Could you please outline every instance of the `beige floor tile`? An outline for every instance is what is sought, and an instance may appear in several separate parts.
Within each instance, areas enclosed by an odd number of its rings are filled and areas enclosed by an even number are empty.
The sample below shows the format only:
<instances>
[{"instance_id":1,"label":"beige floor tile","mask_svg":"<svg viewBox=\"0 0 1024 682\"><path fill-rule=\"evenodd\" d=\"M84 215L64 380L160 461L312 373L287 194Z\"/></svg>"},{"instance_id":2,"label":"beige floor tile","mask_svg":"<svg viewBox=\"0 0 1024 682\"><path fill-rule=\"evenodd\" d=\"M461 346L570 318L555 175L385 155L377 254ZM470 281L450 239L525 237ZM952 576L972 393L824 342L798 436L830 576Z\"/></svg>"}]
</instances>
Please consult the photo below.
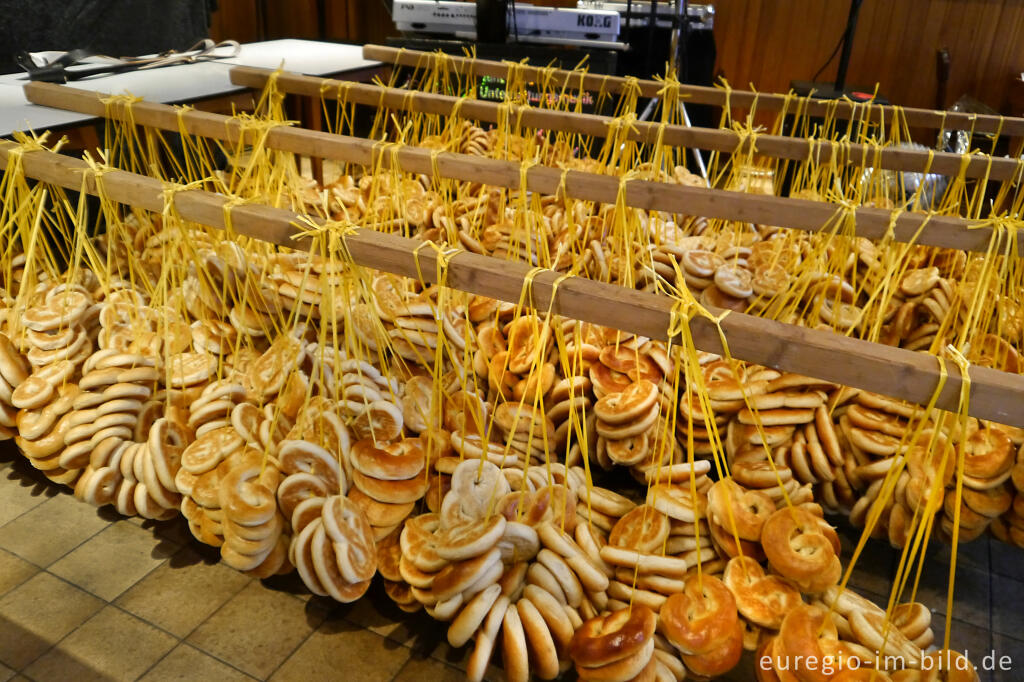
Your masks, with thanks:
<instances>
[{"instance_id":1,"label":"beige floor tile","mask_svg":"<svg viewBox=\"0 0 1024 682\"><path fill-rule=\"evenodd\" d=\"M58 495L35 507L0 529L0 547L38 565L46 567L107 526L108 521L100 517L94 507L77 500L70 494L65 493Z\"/></svg>"},{"instance_id":2,"label":"beige floor tile","mask_svg":"<svg viewBox=\"0 0 1024 682\"><path fill-rule=\"evenodd\" d=\"M177 639L112 606L105 608L25 669L24 673L38 682L80 682L136 679L175 646Z\"/></svg>"},{"instance_id":3,"label":"beige floor tile","mask_svg":"<svg viewBox=\"0 0 1024 682\"><path fill-rule=\"evenodd\" d=\"M38 567L4 550L0 550L0 597L22 583L40 570Z\"/></svg>"},{"instance_id":4,"label":"beige floor tile","mask_svg":"<svg viewBox=\"0 0 1024 682\"><path fill-rule=\"evenodd\" d=\"M162 660L141 678L139 682L189 682L199 680L222 682L246 682L253 678L186 644L182 643L165 656Z\"/></svg>"},{"instance_id":5,"label":"beige floor tile","mask_svg":"<svg viewBox=\"0 0 1024 682\"><path fill-rule=\"evenodd\" d=\"M271 591L255 580L229 601L193 632L188 639L189 643L256 677L264 677L276 669L309 634L319 625L326 615L318 602L304 603L287 594Z\"/></svg>"},{"instance_id":6,"label":"beige floor tile","mask_svg":"<svg viewBox=\"0 0 1024 682\"><path fill-rule=\"evenodd\" d=\"M0 471L0 527L4 525L44 502L57 494L57 488L51 484L38 483L26 473L22 471L21 466L15 464Z\"/></svg>"},{"instance_id":7,"label":"beige floor tile","mask_svg":"<svg viewBox=\"0 0 1024 682\"><path fill-rule=\"evenodd\" d=\"M41 572L4 596L0 601L0 661L16 669L20 669L35 659L98 611L104 605L99 599L45 572Z\"/></svg>"},{"instance_id":8,"label":"beige floor tile","mask_svg":"<svg viewBox=\"0 0 1024 682\"><path fill-rule=\"evenodd\" d=\"M409 614L402 611L390 600L378 585L374 585L364 597L344 609L343 614L346 619L375 633L417 649L427 638L430 649L436 645L436 637L444 637L444 628L433 627L428 629L421 627L424 618L429 619L424 612Z\"/></svg>"},{"instance_id":9,"label":"beige floor tile","mask_svg":"<svg viewBox=\"0 0 1024 682\"><path fill-rule=\"evenodd\" d=\"M432 658L424 658L418 655L413 655L405 664L397 675L393 678L393 682L420 682L426 680L433 682L463 682L466 678L465 672L436 660Z\"/></svg>"},{"instance_id":10,"label":"beige floor tile","mask_svg":"<svg viewBox=\"0 0 1024 682\"><path fill-rule=\"evenodd\" d=\"M118 522L110 525L52 565L49 571L108 601L113 600L180 549L179 545L170 541L154 539L150 532L130 523Z\"/></svg>"},{"instance_id":11,"label":"beige floor tile","mask_svg":"<svg viewBox=\"0 0 1024 682\"><path fill-rule=\"evenodd\" d=\"M117 599L117 605L149 622L158 626L180 637L186 636L234 595L252 579L222 564L212 563L192 547L185 547L158 568L150 573Z\"/></svg>"},{"instance_id":12,"label":"beige floor tile","mask_svg":"<svg viewBox=\"0 0 1024 682\"><path fill-rule=\"evenodd\" d=\"M271 678L272 682L297 682L323 677L327 671L334 671L338 679L347 682L378 682L390 680L410 658L411 650L401 644L342 620L333 620L320 628L289 658Z\"/></svg>"}]
</instances>

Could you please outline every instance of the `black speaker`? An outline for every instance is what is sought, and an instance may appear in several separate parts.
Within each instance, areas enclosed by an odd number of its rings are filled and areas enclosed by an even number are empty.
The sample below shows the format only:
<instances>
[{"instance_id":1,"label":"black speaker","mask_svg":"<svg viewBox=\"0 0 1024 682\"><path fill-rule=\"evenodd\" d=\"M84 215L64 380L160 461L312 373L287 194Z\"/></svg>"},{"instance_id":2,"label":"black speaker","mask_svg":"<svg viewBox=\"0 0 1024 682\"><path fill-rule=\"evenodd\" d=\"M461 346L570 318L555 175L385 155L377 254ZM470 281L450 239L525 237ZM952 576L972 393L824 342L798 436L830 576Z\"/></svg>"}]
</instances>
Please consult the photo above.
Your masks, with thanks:
<instances>
[{"instance_id":1,"label":"black speaker","mask_svg":"<svg viewBox=\"0 0 1024 682\"><path fill-rule=\"evenodd\" d=\"M507 27L508 17L508 0L476 0L476 23L477 43L505 43L508 33Z\"/></svg>"}]
</instances>

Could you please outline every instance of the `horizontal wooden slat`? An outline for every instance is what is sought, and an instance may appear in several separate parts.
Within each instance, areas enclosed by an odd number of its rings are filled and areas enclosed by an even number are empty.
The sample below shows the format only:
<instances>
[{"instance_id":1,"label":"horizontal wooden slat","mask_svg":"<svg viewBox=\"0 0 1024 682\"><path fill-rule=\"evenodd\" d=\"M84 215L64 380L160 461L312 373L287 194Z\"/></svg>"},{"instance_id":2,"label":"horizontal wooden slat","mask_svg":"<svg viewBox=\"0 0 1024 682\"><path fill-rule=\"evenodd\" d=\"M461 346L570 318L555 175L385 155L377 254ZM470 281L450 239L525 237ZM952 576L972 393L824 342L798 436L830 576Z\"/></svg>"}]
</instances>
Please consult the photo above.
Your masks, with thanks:
<instances>
[{"instance_id":1,"label":"horizontal wooden slat","mask_svg":"<svg viewBox=\"0 0 1024 682\"><path fill-rule=\"evenodd\" d=\"M385 169L395 162L402 171L450 178L518 189L522 175L520 163L455 153L436 153L428 149L404 145L395 150L371 140L283 126L270 129L264 141L268 147L310 156L371 167L378 159ZM626 204L637 208L786 227L814 232L832 228L840 209L829 203L629 179L624 187ZM878 240L890 233L896 241L982 252L987 252L993 229L977 221L945 216L927 217L921 214L904 212L896 214L881 208L861 207L854 210L856 235ZM138 102L131 104L130 119L137 124L177 132L183 128L187 133L234 143L246 133L242 122L228 117L199 111L185 111L163 104ZM526 189L553 196L563 190L570 198L611 203L618 197L621 179L616 177L536 165L526 171ZM99 116L109 116L129 120L125 103L103 104L104 94L45 83L32 83L25 86L26 97L34 103ZM1024 255L1024 241L1017 248Z\"/></svg>"},{"instance_id":2,"label":"horizontal wooden slat","mask_svg":"<svg viewBox=\"0 0 1024 682\"><path fill-rule=\"evenodd\" d=\"M551 70L502 62L445 55L444 60L457 74L508 78L511 68L519 68L528 81L548 80L559 87L564 84L592 91L621 92L627 81L623 78L563 70ZM1024 135L1024 118L939 111L917 108L901 108L901 113L909 126L939 130L970 130L1014 136ZM736 90L726 91L720 88L682 84L678 93L689 103L712 105L722 107L728 103L732 108L749 109L756 104L758 110L781 111L784 107L793 112L797 107L796 101L783 95ZM896 108L891 106L873 105L843 101L808 99L800 105L803 112L816 118L830 114L839 119L852 119L876 122L884 120L887 126L891 124ZM364 58L410 67L428 68L436 62L436 55L432 53L374 45L364 45ZM643 97L655 97L662 90L663 84L653 80L638 80L637 84Z\"/></svg>"},{"instance_id":3,"label":"horizontal wooden slat","mask_svg":"<svg viewBox=\"0 0 1024 682\"><path fill-rule=\"evenodd\" d=\"M752 144L757 153L772 158L827 163L838 149L838 158L847 164L901 171L930 172L957 177L963 163L963 156L955 153L925 151L891 146L879 147L856 143L841 145L828 141L776 135L759 135L755 138L741 136L732 130L661 124L635 120L629 124L627 135L630 140L651 145L659 141L664 145L740 154L748 153ZM500 121L504 110L511 121L526 128L566 131L599 138L606 137L615 119L603 116L526 107L507 108L496 102L400 89L284 72L276 75L276 86L284 92L317 98L321 96L369 106L449 116L456 112L465 118L494 123ZM972 153L964 171L967 178L985 177L997 181L1008 180L1022 175L1022 161ZM240 66L231 68L231 83L261 90L275 72L267 69Z\"/></svg>"},{"instance_id":4,"label":"horizontal wooden slat","mask_svg":"<svg viewBox=\"0 0 1024 682\"><path fill-rule=\"evenodd\" d=\"M939 384L938 361L929 355L853 339L826 331L812 330L731 312L721 323L732 355L739 359L926 404ZM566 278L554 289L560 273L546 270L534 278L527 305L577 319L615 328L668 341L672 299L577 277ZM165 194L163 184L156 179L121 171L108 171L102 175L103 192L114 201L161 213L168 195L181 218L220 229L225 229L225 196L196 189ZM359 229L345 239L349 251L357 264L415 278L422 272L431 282L437 269L437 254L431 249L416 249L420 242L400 236ZM519 301L530 266L461 251L448 260L447 284L454 288L511 302ZM971 415L1024 427L1024 377L985 368L971 368ZM237 233L291 248L309 249L309 241L296 240L298 215L290 211L258 205L243 205L230 208L232 229ZM22 167L26 176L69 189L81 189L83 173L87 176L85 191L96 194L96 183L84 161L46 151L25 152ZM707 320L699 317L689 324L697 348L710 352L723 352L717 328ZM962 378L953 366L937 403L943 409L957 410ZM14 142L0 142L0 168L6 168Z\"/></svg>"}]
</instances>

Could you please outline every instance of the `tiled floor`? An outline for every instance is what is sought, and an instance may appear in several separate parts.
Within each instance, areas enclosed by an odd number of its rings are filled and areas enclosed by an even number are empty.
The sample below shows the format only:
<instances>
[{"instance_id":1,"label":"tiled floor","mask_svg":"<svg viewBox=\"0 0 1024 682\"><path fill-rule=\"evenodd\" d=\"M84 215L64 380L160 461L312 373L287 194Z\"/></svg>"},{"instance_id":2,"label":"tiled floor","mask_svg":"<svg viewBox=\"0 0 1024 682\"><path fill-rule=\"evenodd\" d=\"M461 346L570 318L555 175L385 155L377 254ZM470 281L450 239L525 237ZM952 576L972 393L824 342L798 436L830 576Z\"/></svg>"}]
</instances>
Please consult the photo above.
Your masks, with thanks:
<instances>
[{"instance_id":1,"label":"tiled floor","mask_svg":"<svg viewBox=\"0 0 1024 682\"><path fill-rule=\"evenodd\" d=\"M295 577L258 582L218 563L216 551L194 542L182 522L154 523L122 518L107 510L96 510L49 483L7 447L0 449L0 680L74 681L111 680L246 680L443 681L464 679L465 650L452 650L445 640L445 630L422 613L412 617L395 608L377 585L364 599L350 606L310 597ZM982 676L993 682L1024 680L1024 552L986 539L963 547L959 561L952 645L969 650L976 664L990 651L1012 658L1013 670ZM877 542L868 545L852 581L858 590L883 603L898 554ZM936 634L941 637L949 549L936 546L919 586L919 597L935 609ZM735 681L753 679L751 660L728 676ZM851 529L843 534L848 552L857 536Z\"/></svg>"}]
</instances>

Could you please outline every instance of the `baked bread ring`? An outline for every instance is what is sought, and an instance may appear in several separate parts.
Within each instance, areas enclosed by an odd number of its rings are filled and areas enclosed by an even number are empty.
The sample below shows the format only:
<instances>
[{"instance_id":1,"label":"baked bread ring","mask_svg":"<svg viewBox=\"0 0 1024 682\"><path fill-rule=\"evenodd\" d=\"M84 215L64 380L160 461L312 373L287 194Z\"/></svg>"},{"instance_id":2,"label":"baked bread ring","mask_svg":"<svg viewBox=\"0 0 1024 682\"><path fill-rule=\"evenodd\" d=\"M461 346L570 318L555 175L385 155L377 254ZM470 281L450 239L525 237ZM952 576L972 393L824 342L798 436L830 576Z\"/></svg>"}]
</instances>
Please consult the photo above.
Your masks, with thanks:
<instances>
[{"instance_id":1,"label":"baked bread ring","mask_svg":"<svg viewBox=\"0 0 1024 682\"><path fill-rule=\"evenodd\" d=\"M783 578L773 575L766 575L760 564L752 558L745 556L732 558L726 566L723 577L723 582L733 594L739 613L756 625L774 630L778 629L788 611L803 602L799 591Z\"/></svg>"},{"instance_id":2,"label":"baked bread ring","mask_svg":"<svg viewBox=\"0 0 1024 682\"><path fill-rule=\"evenodd\" d=\"M657 620L655 613L645 606L635 606L630 609L621 610L590 619L577 629L568 647L568 653L578 667L591 668L607 665L623 659L642 649L653 636Z\"/></svg>"},{"instance_id":3,"label":"baked bread ring","mask_svg":"<svg viewBox=\"0 0 1024 682\"><path fill-rule=\"evenodd\" d=\"M330 491L346 492L348 487L345 475L335 456L322 447L312 442L303 440L282 440L278 445L277 455L282 472L289 474L308 473L321 479Z\"/></svg>"},{"instance_id":4,"label":"baked bread ring","mask_svg":"<svg viewBox=\"0 0 1024 682\"><path fill-rule=\"evenodd\" d=\"M709 651L698 655L683 655L682 659L688 669L697 676L709 679L714 679L723 675L733 669L739 661L743 652L743 627L738 619L728 635L716 646Z\"/></svg>"},{"instance_id":5,"label":"baked bread ring","mask_svg":"<svg viewBox=\"0 0 1024 682\"><path fill-rule=\"evenodd\" d=\"M660 623L663 633L670 642L685 655L698 655L707 653L731 636L738 622L736 601L731 592L722 581L713 576L704 575L699 579L689 579L683 592L671 595L661 608Z\"/></svg>"},{"instance_id":6,"label":"baked bread ring","mask_svg":"<svg viewBox=\"0 0 1024 682\"><path fill-rule=\"evenodd\" d=\"M645 415L657 401L659 393L657 385L650 380L642 380L633 383L622 392L605 395L594 404L594 411L601 420L608 424L615 425L624 424L638 419Z\"/></svg>"},{"instance_id":7,"label":"baked bread ring","mask_svg":"<svg viewBox=\"0 0 1024 682\"><path fill-rule=\"evenodd\" d=\"M425 465L425 457L419 439L406 439L398 443L381 448L375 447L373 440L365 439L352 444L350 456L353 467L364 475L383 480L397 481L414 478L421 473Z\"/></svg>"},{"instance_id":8,"label":"baked bread ring","mask_svg":"<svg viewBox=\"0 0 1024 682\"><path fill-rule=\"evenodd\" d=\"M982 479L995 478L1001 476L1011 469L1014 464L1014 458L1015 452L1010 438L1003 430L995 427L976 430L967 440L965 446L966 456L964 462L964 475Z\"/></svg>"},{"instance_id":9,"label":"baked bread ring","mask_svg":"<svg viewBox=\"0 0 1024 682\"><path fill-rule=\"evenodd\" d=\"M653 636L639 648L636 652L617 661L598 667L584 667L577 664L576 668L579 679L589 682L616 682L634 680L643 673L652 660L655 642Z\"/></svg>"},{"instance_id":10,"label":"baked bread ring","mask_svg":"<svg viewBox=\"0 0 1024 682\"><path fill-rule=\"evenodd\" d=\"M706 515L706 497L698 493L696 501L692 495L688 485L680 485L660 483L649 488L647 496L647 504L669 517L683 522L694 523Z\"/></svg>"},{"instance_id":11,"label":"baked bread ring","mask_svg":"<svg viewBox=\"0 0 1024 682\"><path fill-rule=\"evenodd\" d=\"M326 499L321 512L324 530L332 544L338 567L346 581L351 584L370 580L376 571L376 548L373 538L373 532L363 512L354 502L340 495L334 495Z\"/></svg>"},{"instance_id":12,"label":"baked bread ring","mask_svg":"<svg viewBox=\"0 0 1024 682\"><path fill-rule=\"evenodd\" d=\"M219 505L232 520L241 525L254 526L269 522L277 511L277 503L274 491L261 482L263 471L262 456L250 456L236 465L221 479L219 486Z\"/></svg>"},{"instance_id":13,"label":"baked bread ring","mask_svg":"<svg viewBox=\"0 0 1024 682\"><path fill-rule=\"evenodd\" d=\"M500 551L494 548L490 551L474 557L448 564L439 571L432 581L430 589L437 601L444 601L462 593L473 586L477 582L489 574L494 566L501 568Z\"/></svg>"},{"instance_id":14,"label":"baked bread ring","mask_svg":"<svg viewBox=\"0 0 1024 682\"><path fill-rule=\"evenodd\" d=\"M809 512L798 508L785 508L775 511L764 524L761 541L766 556L770 564L779 574L792 580L802 591L812 593L821 592L838 582L842 570L833 539L834 530L827 537L823 525L823 521Z\"/></svg>"},{"instance_id":15,"label":"baked bread ring","mask_svg":"<svg viewBox=\"0 0 1024 682\"><path fill-rule=\"evenodd\" d=\"M549 680L555 679L560 671L558 652L551 632L543 616L534 604L528 599L519 599L516 605L526 638L531 661L535 673L540 679Z\"/></svg>"},{"instance_id":16,"label":"baked bread ring","mask_svg":"<svg viewBox=\"0 0 1024 682\"><path fill-rule=\"evenodd\" d=\"M651 506L646 504L636 507L625 515L621 517L612 529L608 539L610 545L631 549L647 553L660 553L669 534L670 525L668 516Z\"/></svg>"},{"instance_id":17,"label":"baked bread ring","mask_svg":"<svg viewBox=\"0 0 1024 682\"><path fill-rule=\"evenodd\" d=\"M436 552L440 557L449 561L458 561L478 556L494 548L503 535L507 522L503 516L495 514L488 518L440 530L436 536L437 541Z\"/></svg>"},{"instance_id":18,"label":"baked bread ring","mask_svg":"<svg viewBox=\"0 0 1024 682\"><path fill-rule=\"evenodd\" d=\"M734 530L740 539L756 542L760 540L763 525L776 510L774 502L766 495L758 491L744 489L731 479L723 479L712 485L708 492L708 510L718 524L723 526L729 534Z\"/></svg>"},{"instance_id":19,"label":"baked bread ring","mask_svg":"<svg viewBox=\"0 0 1024 682\"><path fill-rule=\"evenodd\" d=\"M354 486L370 497L378 501L393 504L406 504L417 501L423 497L429 486L429 482L426 476L419 476L411 479L398 481L385 481L367 476L354 469L352 475Z\"/></svg>"}]
</instances>

